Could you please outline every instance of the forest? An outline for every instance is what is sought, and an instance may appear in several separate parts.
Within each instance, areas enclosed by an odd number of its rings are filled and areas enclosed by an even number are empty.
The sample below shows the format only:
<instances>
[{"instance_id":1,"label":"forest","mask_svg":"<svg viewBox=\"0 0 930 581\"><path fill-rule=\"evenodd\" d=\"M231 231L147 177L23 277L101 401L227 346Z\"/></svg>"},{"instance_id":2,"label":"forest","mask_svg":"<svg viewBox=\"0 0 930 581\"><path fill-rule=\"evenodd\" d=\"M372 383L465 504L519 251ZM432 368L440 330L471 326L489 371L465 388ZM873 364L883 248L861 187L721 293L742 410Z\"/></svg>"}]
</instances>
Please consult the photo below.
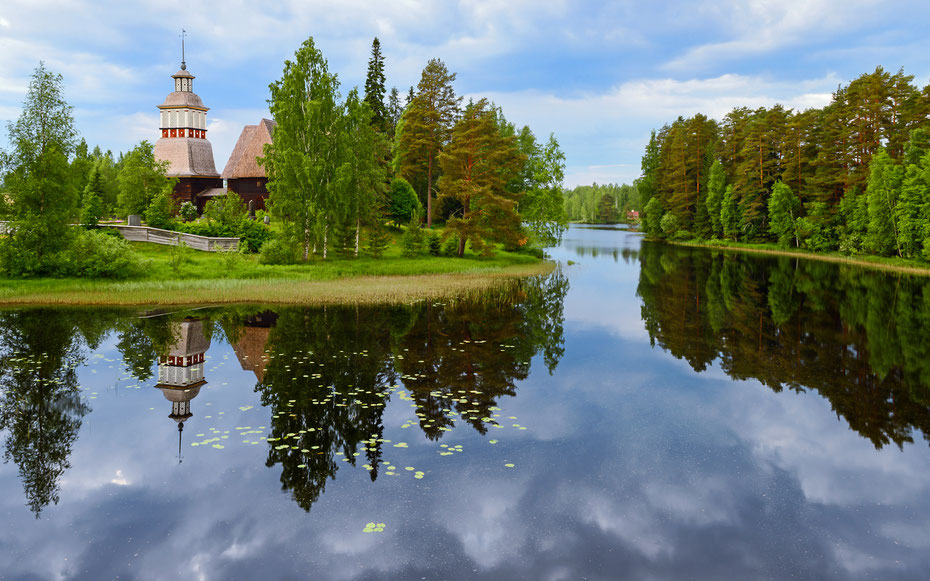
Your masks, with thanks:
<instances>
[{"instance_id":1,"label":"forest","mask_svg":"<svg viewBox=\"0 0 930 581\"><path fill-rule=\"evenodd\" d=\"M593 224L602 224L623 223L628 222L627 212L641 210L639 190L637 185L622 185L612 184L600 185L595 183L589 186L578 186L570 190L564 190L564 211L569 221Z\"/></svg>"},{"instance_id":2,"label":"forest","mask_svg":"<svg viewBox=\"0 0 930 581\"><path fill-rule=\"evenodd\" d=\"M902 71L892 74L879 67L836 89L828 106L798 112L784 107L735 108L719 122L700 114L675 120L652 134L642 159L642 176L637 183L643 207L643 227L649 237L682 240L724 240L744 242L776 242L780 247L930 260L930 85L921 89Z\"/></svg>"}]
</instances>

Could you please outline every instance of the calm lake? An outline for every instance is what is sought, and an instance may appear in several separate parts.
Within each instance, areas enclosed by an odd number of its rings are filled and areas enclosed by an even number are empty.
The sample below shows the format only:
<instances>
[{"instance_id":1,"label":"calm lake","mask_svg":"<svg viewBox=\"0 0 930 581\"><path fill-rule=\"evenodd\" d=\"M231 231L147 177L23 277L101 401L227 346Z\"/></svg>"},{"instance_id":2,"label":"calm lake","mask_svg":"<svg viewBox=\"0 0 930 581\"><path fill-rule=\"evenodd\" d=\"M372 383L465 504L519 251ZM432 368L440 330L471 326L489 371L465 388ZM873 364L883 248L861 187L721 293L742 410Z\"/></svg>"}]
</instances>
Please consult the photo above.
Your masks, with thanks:
<instances>
[{"instance_id":1,"label":"calm lake","mask_svg":"<svg viewBox=\"0 0 930 581\"><path fill-rule=\"evenodd\" d=\"M187 310L31 309L0 311L0 579L165 580L442 579L927 579L930 561L930 281L827 263L690 249L648 242L620 228L572 227L552 256L562 265L551 275L524 281L481 298L386 308L207 308Z\"/></svg>"}]
</instances>

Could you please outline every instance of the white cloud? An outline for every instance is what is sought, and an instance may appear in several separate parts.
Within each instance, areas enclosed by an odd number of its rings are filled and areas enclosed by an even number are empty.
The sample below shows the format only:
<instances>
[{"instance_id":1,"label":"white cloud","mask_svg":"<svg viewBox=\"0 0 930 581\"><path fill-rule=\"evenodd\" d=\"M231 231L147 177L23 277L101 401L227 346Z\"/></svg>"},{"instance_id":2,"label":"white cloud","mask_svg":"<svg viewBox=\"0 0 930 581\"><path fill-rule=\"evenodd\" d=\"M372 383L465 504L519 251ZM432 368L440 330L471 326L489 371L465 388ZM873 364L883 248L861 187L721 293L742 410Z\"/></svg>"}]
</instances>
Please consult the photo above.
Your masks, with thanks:
<instances>
[{"instance_id":1,"label":"white cloud","mask_svg":"<svg viewBox=\"0 0 930 581\"><path fill-rule=\"evenodd\" d=\"M687 49L682 55L665 64L662 68L675 71L691 71L723 62L746 58L813 41L822 41L828 36L838 31L848 32L868 23L881 14L877 10L887 10L886 5L876 0L806 0L798 2L775 2L768 0L732 0L703 5L702 9L711 19L727 28L734 37L729 40L708 43Z\"/></svg>"}]
</instances>

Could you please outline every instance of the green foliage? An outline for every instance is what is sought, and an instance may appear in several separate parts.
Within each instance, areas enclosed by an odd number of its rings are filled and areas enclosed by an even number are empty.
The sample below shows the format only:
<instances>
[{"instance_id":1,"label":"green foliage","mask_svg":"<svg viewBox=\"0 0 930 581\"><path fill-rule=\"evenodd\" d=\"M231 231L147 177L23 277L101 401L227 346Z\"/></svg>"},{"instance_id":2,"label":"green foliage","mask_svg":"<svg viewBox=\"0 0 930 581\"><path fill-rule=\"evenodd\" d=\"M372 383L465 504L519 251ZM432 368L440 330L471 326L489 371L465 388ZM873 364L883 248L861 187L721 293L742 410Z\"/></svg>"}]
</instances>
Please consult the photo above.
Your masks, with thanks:
<instances>
[{"instance_id":1,"label":"green foliage","mask_svg":"<svg viewBox=\"0 0 930 581\"><path fill-rule=\"evenodd\" d=\"M904 169L899 165L895 164L886 150L880 150L873 160L866 193L869 221L865 247L871 252L881 255L889 255L895 252L900 253L898 246L898 228L895 210L900 192Z\"/></svg>"},{"instance_id":2,"label":"green foliage","mask_svg":"<svg viewBox=\"0 0 930 581\"><path fill-rule=\"evenodd\" d=\"M408 181L401 177L397 177L392 180L390 188L390 198L388 208L388 214L397 226L408 222L416 215L420 215L422 211L422 206L413 188Z\"/></svg>"},{"instance_id":3,"label":"green foliage","mask_svg":"<svg viewBox=\"0 0 930 581\"><path fill-rule=\"evenodd\" d=\"M644 232L651 237L661 237L663 230L661 226L664 212L661 203L657 197L652 197L645 207L642 217L642 227Z\"/></svg>"},{"instance_id":4,"label":"green foliage","mask_svg":"<svg viewBox=\"0 0 930 581\"><path fill-rule=\"evenodd\" d=\"M184 201L180 206L178 210L178 217L185 222L190 222L197 219L198 215L197 210L195 205L189 201Z\"/></svg>"},{"instance_id":5,"label":"green foliage","mask_svg":"<svg viewBox=\"0 0 930 581\"><path fill-rule=\"evenodd\" d=\"M327 256L331 228L352 224L358 230L362 221L369 218L384 182L384 168L380 162L386 155L386 143L371 127L371 112L353 89L344 103L340 101L337 76L329 72L327 63L310 38L295 53L294 61L286 60L282 78L270 85L270 109L277 123L272 143L266 146L263 160L269 180L268 206L275 217L283 220L288 236L301 241L304 259L308 258L311 248L321 247L324 260Z\"/></svg>"},{"instance_id":6,"label":"green foliage","mask_svg":"<svg viewBox=\"0 0 930 581\"><path fill-rule=\"evenodd\" d=\"M296 241L285 236L276 236L262 245L259 257L260 264L275 265L295 264L299 259L298 244Z\"/></svg>"},{"instance_id":7,"label":"green foliage","mask_svg":"<svg viewBox=\"0 0 930 581\"><path fill-rule=\"evenodd\" d=\"M428 251L430 255L435 256L440 256L441 254L442 240L440 234L437 232L431 232L428 237Z\"/></svg>"},{"instance_id":8,"label":"green foliage","mask_svg":"<svg viewBox=\"0 0 930 581\"><path fill-rule=\"evenodd\" d=\"M426 234L420 226L418 220L414 219L407 226L401 239L402 255L408 258L422 256L427 252L427 243Z\"/></svg>"},{"instance_id":9,"label":"green foliage","mask_svg":"<svg viewBox=\"0 0 930 581\"><path fill-rule=\"evenodd\" d=\"M245 203L237 193L229 189L226 194L213 198L205 204L203 215L209 220L217 222L221 229L235 230L241 222L247 218L247 208Z\"/></svg>"},{"instance_id":10,"label":"green foliage","mask_svg":"<svg viewBox=\"0 0 930 581\"><path fill-rule=\"evenodd\" d=\"M660 227L665 236L671 238L675 237L681 227L681 222L677 215L667 211L662 217L660 221Z\"/></svg>"},{"instance_id":11,"label":"green foliage","mask_svg":"<svg viewBox=\"0 0 930 581\"><path fill-rule=\"evenodd\" d=\"M172 246L169 261L169 266L175 275L179 275L184 264L191 262L191 253L193 252L187 244L178 236L177 244Z\"/></svg>"},{"instance_id":12,"label":"green foliage","mask_svg":"<svg viewBox=\"0 0 930 581\"><path fill-rule=\"evenodd\" d=\"M384 60L381 50L379 39L375 37L372 43L371 56L368 63L368 68L365 85L364 101L368 106L371 113L370 123L381 131L386 130L387 118L384 102L385 88Z\"/></svg>"},{"instance_id":13,"label":"green foliage","mask_svg":"<svg viewBox=\"0 0 930 581\"><path fill-rule=\"evenodd\" d=\"M800 202L788 186L779 180L774 184L768 204L769 231L777 240L779 245L784 248L789 248L793 239L795 246L799 246L798 242L796 222L800 207Z\"/></svg>"},{"instance_id":14,"label":"green foliage","mask_svg":"<svg viewBox=\"0 0 930 581\"><path fill-rule=\"evenodd\" d=\"M92 192L89 193L85 192L81 214L81 223L87 228L96 228L103 213L103 207L102 202L99 196Z\"/></svg>"},{"instance_id":15,"label":"green foliage","mask_svg":"<svg viewBox=\"0 0 930 581\"><path fill-rule=\"evenodd\" d=\"M433 191L439 167L438 158L444 147L451 140L453 126L459 111L460 97L456 97L452 84L456 77L456 73L451 73L440 59L431 59L422 72L415 97L407 104L395 142L395 157L397 165L397 174L412 183L425 183L420 199L425 200L427 227L432 228L433 208Z\"/></svg>"},{"instance_id":16,"label":"green foliage","mask_svg":"<svg viewBox=\"0 0 930 581\"><path fill-rule=\"evenodd\" d=\"M9 220L7 237L0 239L0 266L11 276L22 277L53 273L58 269L63 251L67 248L76 232L69 225L77 213L77 191L71 184L68 156L74 148L74 133L71 109L62 96L62 77L46 70L41 62L33 74L21 114L17 121L8 125L8 139L12 149L3 155L3 163L9 171L3 178L4 197L8 203L7 212Z\"/></svg>"},{"instance_id":17,"label":"green foliage","mask_svg":"<svg viewBox=\"0 0 930 581\"><path fill-rule=\"evenodd\" d=\"M376 258L380 258L386 249L390 240L390 237L381 218L374 221L368 232L367 251L370 255Z\"/></svg>"},{"instance_id":18,"label":"green foliage","mask_svg":"<svg viewBox=\"0 0 930 581\"><path fill-rule=\"evenodd\" d=\"M174 217L177 210L177 202L172 195L173 188L166 187L154 197L145 212L145 219L148 226L155 228L168 229L172 229L175 223Z\"/></svg>"},{"instance_id":19,"label":"green foliage","mask_svg":"<svg viewBox=\"0 0 930 581\"><path fill-rule=\"evenodd\" d=\"M168 163L164 161L156 161L154 154L154 147L149 141L143 141L123 156L117 178L119 186L118 205L123 215L137 214L142 215L149 206L156 195L164 189L166 180L165 173L168 167ZM172 190L176 182L176 177L168 180Z\"/></svg>"},{"instance_id":20,"label":"green foliage","mask_svg":"<svg viewBox=\"0 0 930 581\"><path fill-rule=\"evenodd\" d=\"M725 190L723 198L721 202L720 221L722 230L725 237L732 240L737 240L740 233L741 214L735 189L732 185L728 185Z\"/></svg>"},{"instance_id":21,"label":"green foliage","mask_svg":"<svg viewBox=\"0 0 930 581\"><path fill-rule=\"evenodd\" d=\"M926 190L917 167L930 146L930 93L913 85L913 77L900 71L892 74L879 67L838 88L831 102L823 108L795 112L782 107L734 108L719 125L699 115L686 119L681 117L653 132L642 159L642 177L637 182L643 202L655 197L699 237L721 237L749 242L777 239L783 247L793 236L789 232L796 227L797 234L792 243L806 248L916 257L923 255L924 240L930 237ZM591 220L591 206L566 198L566 208L573 219ZM778 181L790 188L798 204L772 203L771 195ZM572 210L588 214L575 219Z\"/></svg>"},{"instance_id":22,"label":"green foliage","mask_svg":"<svg viewBox=\"0 0 930 581\"><path fill-rule=\"evenodd\" d=\"M463 254L465 241L470 242L474 250L488 254L493 251L492 242L499 242L509 246L523 246L527 240L522 230L517 208L520 194L507 190L506 184L518 174L526 159L517 147L515 136L504 136L499 132L493 111L489 109L487 101L483 99L468 106L462 117L456 124L449 143L438 158L443 172L439 182L440 198L456 200L462 207L461 213L449 219L446 224L446 230L459 238L459 257Z\"/></svg>"},{"instance_id":23,"label":"green foliage","mask_svg":"<svg viewBox=\"0 0 930 581\"><path fill-rule=\"evenodd\" d=\"M128 242L121 238L108 235L96 230L79 232L66 252L58 275L92 278L124 279L139 276L144 272L145 263Z\"/></svg>"},{"instance_id":24,"label":"green foliage","mask_svg":"<svg viewBox=\"0 0 930 581\"><path fill-rule=\"evenodd\" d=\"M550 134L549 139L544 147L540 147L529 127L524 126L518 136L518 146L526 159L516 192L522 192L518 209L521 220L525 225L535 244L548 247L558 245L567 226L568 220L563 199L563 185L565 165L565 157L554 134Z\"/></svg>"},{"instance_id":25,"label":"green foliage","mask_svg":"<svg viewBox=\"0 0 930 581\"><path fill-rule=\"evenodd\" d=\"M709 219L712 236L719 237L724 235L721 213L726 187L726 175L723 164L719 160L715 160L711 167L708 182L707 193L704 199L705 206Z\"/></svg>"}]
</instances>

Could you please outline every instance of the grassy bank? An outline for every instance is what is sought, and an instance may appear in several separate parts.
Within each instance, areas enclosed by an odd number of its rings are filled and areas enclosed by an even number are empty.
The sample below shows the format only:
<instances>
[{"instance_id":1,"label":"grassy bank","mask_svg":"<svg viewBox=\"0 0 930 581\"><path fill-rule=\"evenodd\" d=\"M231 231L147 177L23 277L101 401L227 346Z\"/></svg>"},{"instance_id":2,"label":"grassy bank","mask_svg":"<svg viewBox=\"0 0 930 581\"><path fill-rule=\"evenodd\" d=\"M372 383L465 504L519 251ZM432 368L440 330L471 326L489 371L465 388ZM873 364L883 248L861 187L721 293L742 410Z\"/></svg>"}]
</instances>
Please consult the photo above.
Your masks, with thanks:
<instances>
[{"instance_id":1,"label":"grassy bank","mask_svg":"<svg viewBox=\"0 0 930 581\"><path fill-rule=\"evenodd\" d=\"M551 271L553 265L526 254L499 252L494 257L481 257L469 254L462 258L435 256L404 258L393 247L383 258L333 256L326 261L316 258L307 263L292 265L262 265L256 256L188 251L182 263L172 266L173 247L133 242L135 249L146 260L146 274L142 277L123 281L49 278L22 280L0 278L0 306L29 305L184 305L238 303L295 304L398 304L420 299L442 299L491 289L517 278Z\"/></svg>"},{"instance_id":2,"label":"grassy bank","mask_svg":"<svg viewBox=\"0 0 930 581\"><path fill-rule=\"evenodd\" d=\"M730 241L696 242L668 241L669 243L684 246L707 248L718 250L764 254L779 256L798 257L815 260L846 264L895 272L925 276L930 276L930 266L926 262L898 257L884 257L868 255L852 256L842 254L838 252L815 252L802 249L784 249L774 244L754 243L743 243Z\"/></svg>"}]
</instances>

